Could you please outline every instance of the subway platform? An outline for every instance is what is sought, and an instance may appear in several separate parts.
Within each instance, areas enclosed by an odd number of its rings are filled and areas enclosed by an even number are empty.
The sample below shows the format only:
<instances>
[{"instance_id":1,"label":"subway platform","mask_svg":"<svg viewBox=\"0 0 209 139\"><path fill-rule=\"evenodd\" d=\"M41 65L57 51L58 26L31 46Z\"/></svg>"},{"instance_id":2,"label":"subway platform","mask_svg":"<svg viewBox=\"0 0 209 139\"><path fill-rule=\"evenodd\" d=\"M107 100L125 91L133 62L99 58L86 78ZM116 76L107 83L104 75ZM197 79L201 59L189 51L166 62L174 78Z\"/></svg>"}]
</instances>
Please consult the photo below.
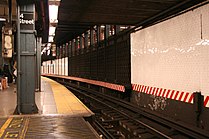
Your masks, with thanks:
<instances>
[{"instance_id":1,"label":"subway platform","mask_svg":"<svg viewBox=\"0 0 209 139\"><path fill-rule=\"evenodd\" d=\"M78 99L66 88L62 85L48 78L42 77L42 92L36 92L36 103L39 109L39 113L31 115L13 115L16 105L16 99L15 86L14 84L10 84L9 88L0 91L0 138L2 139L6 138L23 139L85 139L90 139L99 138L98 134L94 130L87 121L84 120L84 117L88 117L94 114Z\"/></svg>"}]
</instances>

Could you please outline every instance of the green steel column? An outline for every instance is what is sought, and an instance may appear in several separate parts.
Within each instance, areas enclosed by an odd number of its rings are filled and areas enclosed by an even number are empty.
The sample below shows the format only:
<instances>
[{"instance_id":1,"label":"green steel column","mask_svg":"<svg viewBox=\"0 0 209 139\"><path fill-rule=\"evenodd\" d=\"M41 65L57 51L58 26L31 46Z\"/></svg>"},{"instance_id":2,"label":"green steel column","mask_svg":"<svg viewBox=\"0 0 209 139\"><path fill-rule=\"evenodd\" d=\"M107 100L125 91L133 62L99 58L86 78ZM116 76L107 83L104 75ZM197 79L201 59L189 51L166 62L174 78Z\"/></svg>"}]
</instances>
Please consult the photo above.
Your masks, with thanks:
<instances>
[{"instance_id":1,"label":"green steel column","mask_svg":"<svg viewBox=\"0 0 209 139\"><path fill-rule=\"evenodd\" d=\"M94 38L93 33L93 28L91 28L90 31L90 47L92 47L94 43L94 41L93 36Z\"/></svg>"},{"instance_id":2,"label":"green steel column","mask_svg":"<svg viewBox=\"0 0 209 139\"><path fill-rule=\"evenodd\" d=\"M84 42L84 47L87 48L88 46L88 32L85 32L84 35L85 40L84 38L85 41Z\"/></svg>"},{"instance_id":3,"label":"green steel column","mask_svg":"<svg viewBox=\"0 0 209 139\"><path fill-rule=\"evenodd\" d=\"M99 44L101 36L101 26L99 24L97 27L97 38L98 44Z\"/></svg>"},{"instance_id":4,"label":"green steel column","mask_svg":"<svg viewBox=\"0 0 209 139\"><path fill-rule=\"evenodd\" d=\"M107 40L109 36L110 29L110 25L105 25L105 40Z\"/></svg>"},{"instance_id":5,"label":"green steel column","mask_svg":"<svg viewBox=\"0 0 209 139\"><path fill-rule=\"evenodd\" d=\"M36 68L35 70L36 58L36 53L35 48L36 48L35 27L35 4L30 4L26 5L20 5L18 6L17 17L17 23L18 29L17 27L18 32L17 39L18 44L17 46L18 58L17 62L18 66L18 70L17 89L17 107L16 112L20 114L28 114L37 113L38 109L35 103L35 76Z\"/></svg>"},{"instance_id":6,"label":"green steel column","mask_svg":"<svg viewBox=\"0 0 209 139\"><path fill-rule=\"evenodd\" d=\"M115 31L117 35L120 31L120 25L115 25Z\"/></svg>"},{"instance_id":7,"label":"green steel column","mask_svg":"<svg viewBox=\"0 0 209 139\"><path fill-rule=\"evenodd\" d=\"M36 58L37 72L37 88L35 89L39 89L37 90L41 91L41 53L42 39L41 37L37 37L37 41L36 54Z\"/></svg>"}]
</instances>

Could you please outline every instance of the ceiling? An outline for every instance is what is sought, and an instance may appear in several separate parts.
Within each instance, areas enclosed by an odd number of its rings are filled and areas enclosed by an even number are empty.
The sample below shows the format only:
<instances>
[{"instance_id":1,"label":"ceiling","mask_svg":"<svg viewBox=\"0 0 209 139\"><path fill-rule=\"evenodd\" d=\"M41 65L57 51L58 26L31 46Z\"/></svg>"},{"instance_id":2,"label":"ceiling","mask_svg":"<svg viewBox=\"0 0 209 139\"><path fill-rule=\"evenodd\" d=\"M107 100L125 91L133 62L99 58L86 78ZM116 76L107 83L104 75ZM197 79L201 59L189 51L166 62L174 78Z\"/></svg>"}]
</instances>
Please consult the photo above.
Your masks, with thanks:
<instances>
[{"instance_id":1,"label":"ceiling","mask_svg":"<svg viewBox=\"0 0 209 139\"><path fill-rule=\"evenodd\" d=\"M0 0L0 18L8 19L8 4L7 0ZM3 26L5 25L5 21L0 21L0 40L1 42L2 35L1 31ZM16 17L16 10L15 6L13 6L12 9L12 18L15 19ZM12 5L17 5L16 4L16 0L12 0Z\"/></svg>"},{"instance_id":2,"label":"ceiling","mask_svg":"<svg viewBox=\"0 0 209 139\"><path fill-rule=\"evenodd\" d=\"M139 26L143 25L147 25L147 24L158 20L170 15L178 12L198 3L199 3L205 0L61 0L60 4L58 16L58 23L55 35L55 41L59 44L61 44L71 40L84 32L94 25L105 24L131 25Z\"/></svg>"},{"instance_id":3,"label":"ceiling","mask_svg":"<svg viewBox=\"0 0 209 139\"><path fill-rule=\"evenodd\" d=\"M7 0L0 0L0 18L6 18L7 20L8 16L8 4ZM16 5L16 0L12 0L12 5L15 5L15 6L12 7L12 18L16 18L16 6L15 8Z\"/></svg>"},{"instance_id":4,"label":"ceiling","mask_svg":"<svg viewBox=\"0 0 209 139\"><path fill-rule=\"evenodd\" d=\"M16 6L18 1L19 5L23 5L33 3L35 3L36 7L36 26L37 34L43 38L42 41L43 43L48 42L48 38L49 22L48 4L48 0L11 0L12 2L12 18L13 22L15 22L17 18L16 13ZM8 0L0 0L0 18L3 18L8 19ZM5 25L5 21L0 21L0 31L2 27L3 26ZM1 37L1 30L0 32L0 39Z\"/></svg>"}]
</instances>

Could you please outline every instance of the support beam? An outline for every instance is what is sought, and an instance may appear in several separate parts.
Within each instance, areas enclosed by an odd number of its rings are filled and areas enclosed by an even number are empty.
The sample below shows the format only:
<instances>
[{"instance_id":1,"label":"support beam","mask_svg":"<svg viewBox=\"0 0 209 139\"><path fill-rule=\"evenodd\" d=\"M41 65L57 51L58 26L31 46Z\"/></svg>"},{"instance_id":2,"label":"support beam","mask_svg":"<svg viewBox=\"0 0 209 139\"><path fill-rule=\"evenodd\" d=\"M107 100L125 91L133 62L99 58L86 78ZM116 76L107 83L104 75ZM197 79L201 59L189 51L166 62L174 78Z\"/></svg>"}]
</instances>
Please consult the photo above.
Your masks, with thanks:
<instances>
[{"instance_id":1,"label":"support beam","mask_svg":"<svg viewBox=\"0 0 209 139\"><path fill-rule=\"evenodd\" d=\"M105 39L106 41L109 36L110 29L110 25L105 25Z\"/></svg>"},{"instance_id":2,"label":"support beam","mask_svg":"<svg viewBox=\"0 0 209 139\"><path fill-rule=\"evenodd\" d=\"M84 47L87 48L88 46L88 32L85 32L84 35L84 39L85 37L84 42Z\"/></svg>"},{"instance_id":3,"label":"support beam","mask_svg":"<svg viewBox=\"0 0 209 139\"><path fill-rule=\"evenodd\" d=\"M12 0L8 0L8 23L11 24L12 24Z\"/></svg>"},{"instance_id":4,"label":"support beam","mask_svg":"<svg viewBox=\"0 0 209 139\"><path fill-rule=\"evenodd\" d=\"M120 25L115 25L115 32L117 35L120 31Z\"/></svg>"},{"instance_id":5,"label":"support beam","mask_svg":"<svg viewBox=\"0 0 209 139\"><path fill-rule=\"evenodd\" d=\"M93 39L93 28L91 28L90 31L90 46L92 46L94 44Z\"/></svg>"},{"instance_id":6,"label":"support beam","mask_svg":"<svg viewBox=\"0 0 209 139\"><path fill-rule=\"evenodd\" d=\"M37 74L36 79L37 77L36 82L37 80L36 85L36 89L37 91L41 91L41 52L42 38L41 37L37 37L37 44L36 51L37 49L36 54L36 66Z\"/></svg>"},{"instance_id":7,"label":"support beam","mask_svg":"<svg viewBox=\"0 0 209 139\"><path fill-rule=\"evenodd\" d=\"M101 26L99 25L97 25L97 42L99 43L100 42L101 34Z\"/></svg>"},{"instance_id":8,"label":"support beam","mask_svg":"<svg viewBox=\"0 0 209 139\"><path fill-rule=\"evenodd\" d=\"M35 4L30 4L26 5L18 5L17 20L17 27L18 32L17 34L18 46L17 44L18 50L18 58L17 62L18 66L17 89L17 104L16 113L21 114L28 114L37 113L38 109L35 103L35 71L36 73L35 66L36 54L35 49L36 45L35 30ZM25 24L28 23L30 22L30 24Z\"/></svg>"}]
</instances>

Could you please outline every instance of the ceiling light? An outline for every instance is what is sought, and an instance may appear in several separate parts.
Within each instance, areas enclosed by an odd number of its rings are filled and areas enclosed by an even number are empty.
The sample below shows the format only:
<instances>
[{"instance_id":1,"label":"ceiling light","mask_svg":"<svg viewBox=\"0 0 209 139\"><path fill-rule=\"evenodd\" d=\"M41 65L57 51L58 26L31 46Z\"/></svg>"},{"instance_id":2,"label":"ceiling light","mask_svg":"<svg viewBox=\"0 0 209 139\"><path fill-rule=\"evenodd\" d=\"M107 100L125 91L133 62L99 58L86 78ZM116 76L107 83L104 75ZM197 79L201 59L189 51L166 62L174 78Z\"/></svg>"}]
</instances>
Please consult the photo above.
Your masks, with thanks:
<instances>
[{"instance_id":1,"label":"ceiling light","mask_svg":"<svg viewBox=\"0 0 209 139\"><path fill-rule=\"evenodd\" d=\"M53 36L49 36L48 41L49 42L53 42L54 38Z\"/></svg>"},{"instance_id":2,"label":"ceiling light","mask_svg":"<svg viewBox=\"0 0 209 139\"><path fill-rule=\"evenodd\" d=\"M120 28L123 29L127 29L129 27L125 26L121 26Z\"/></svg>"},{"instance_id":3,"label":"ceiling light","mask_svg":"<svg viewBox=\"0 0 209 139\"><path fill-rule=\"evenodd\" d=\"M50 36L54 36L55 35L55 31L56 27L51 27L53 26L49 27L49 34Z\"/></svg>"},{"instance_id":4,"label":"ceiling light","mask_svg":"<svg viewBox=\"0 0 209 139\"><path fill-rule=\"evenodd\" d=\"M49 11L50 23L57 23L58 22L57 18L58 14L58 5L49 5Z\"/></svg>"},{"instance_id":5,"label":"ceiling light","mask_svg":"<svg viewBox=\"0 0 209 139\"><path fill-rule=\"evenodd\" d=\"M6 19L4 18L0 18L0 21L6 21Z\"/></svg>"}]
</instances>

